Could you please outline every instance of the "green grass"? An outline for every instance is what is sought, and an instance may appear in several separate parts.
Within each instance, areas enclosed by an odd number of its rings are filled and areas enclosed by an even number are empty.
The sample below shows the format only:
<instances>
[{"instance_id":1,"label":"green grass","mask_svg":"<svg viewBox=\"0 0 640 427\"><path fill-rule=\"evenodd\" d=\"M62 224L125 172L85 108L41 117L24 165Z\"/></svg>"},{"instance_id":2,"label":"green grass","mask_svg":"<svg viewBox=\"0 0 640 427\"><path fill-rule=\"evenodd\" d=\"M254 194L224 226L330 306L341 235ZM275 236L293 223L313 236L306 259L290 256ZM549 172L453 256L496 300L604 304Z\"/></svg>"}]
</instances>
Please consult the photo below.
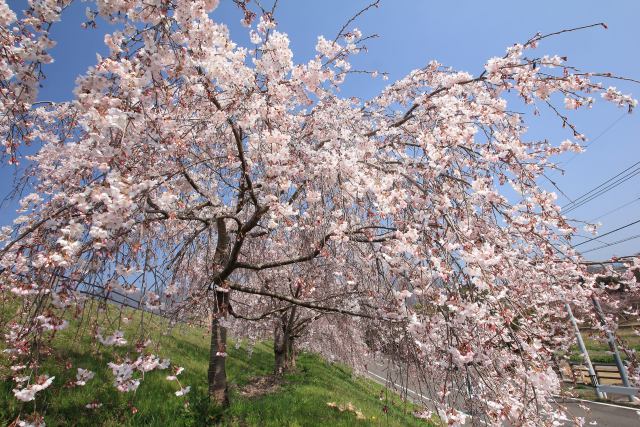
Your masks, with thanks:
<instances>
[{"instance_id":1,"label":"green grass","mask_svg":"<svg viewBox=\"0 0 640 427\"><path fill-rule=\"evenodd\" d=\"M52 386L38 394L35 402L23 403L14 398L6 355L0 355L0 425L8 425L20 414L23 418L34 411L44 415L47 426L191 426L218 425L245 426L390 426L429 425L415 418L411 413L415 408L373 381L353 376L351 370L345 366L328 363L316 355L303 353L299 357L296 371L287 375L277 391L257 397L245 397L240 392L245 385L257 377L269 375L273 369L273 352L268 343L259 343L250 354L245 343L237 347L231 341L228 350L227 376L230 384L231 404L226 410L208 405L206 381L209 337L204 329L181 325L166 333L166 321L146 314L143 324L139 312L129 311L130 323L120 326L131 345L139 336L152 337L158 344L147 350L163 358L170 358L174 365L186 368L179 378L183 385L191 385L191 392L184 397L176 397L177 384L166 380L169 371L154 371L147 373L136 392L122 393L114 389L112 371L105 365L119 356L138 357L133 345L123 348L104 347L96 343L87 331L86 324L73 320L70 327L58 333L54 345L54 352L41 370L56 377ZM83 387L64 387L67 382L74 380L78 367L93 370L97 376ZM86 409L85 405L96 399L104 405L97 409ZM345 408L350 402L355 410L345 410L327 406L330 401ZM109 315L116 323L117 311L112 306L103 315ZM355 409L361 413L365 419L357 419ZM7 316L7 309L0 311L0 315Z\"/></svg>"},{"instance_id":2,"label":"green grass","mask_svg":"<svg viewBox=\"0 0 640 427\"><path fill-rule=\"evenodd\" d=\"M607 341L595 331L587 330L583 330L582 333L591 361L595 363L614 363L614 359L613 355L608 353L610 350ZM624 340L633 349L640 353L640 336L636 335L632 328L620 328L615 334ZM576 362L582 362L583 360L577 345L573 345L569 356L571 361ZM624 361L626 359L626 355L621 351L621 356Z\"/></svg>"},{"instance_id":3,"label":"green grass","mask_svg":"<svg viewBox=\"0 0 640 427\"><path fill-rule=\"evenodd\" d=\"M596 393L594 388L590 386L582 384L576 384L575 386L567 384L563 384L563 391L568 392L571 396L584 399L591 400L596 400Z\"/></svg>"}]
</instances>

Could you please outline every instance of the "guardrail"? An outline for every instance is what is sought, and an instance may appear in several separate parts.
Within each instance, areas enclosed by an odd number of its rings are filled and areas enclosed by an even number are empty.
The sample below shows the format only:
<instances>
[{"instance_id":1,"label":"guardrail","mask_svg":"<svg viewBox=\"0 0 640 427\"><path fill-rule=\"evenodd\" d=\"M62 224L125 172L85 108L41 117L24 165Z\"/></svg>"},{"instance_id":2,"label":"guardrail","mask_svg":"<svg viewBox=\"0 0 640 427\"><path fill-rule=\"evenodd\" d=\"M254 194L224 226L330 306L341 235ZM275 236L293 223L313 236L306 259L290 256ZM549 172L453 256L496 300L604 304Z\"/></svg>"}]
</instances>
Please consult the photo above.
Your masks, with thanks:
<instances>
[{"instance_id":1,"label":"guardrail","mask_svg":"<svg viewBox=\"0 0 640 427\"><path fill-rule=\"evenodd\" d=\"M577 363L565 363L561 363L560 370L561 376L563 381L575 384L582 384L592 386L596 385L596 390L606 399L608 394L629 396L631 398L635 396L640 396L640 389L633 387L625 387L623 381L616 365L599 363L592 364L597 378L591 379L587 366Z\"/></svg>"},{"instance_id":2,"label":"guardrail","mask_svg":"<svg viewBox=\"0 0 640 427\"><path fill-rule=\"evenodd\" d=\"M637 396L640 389L632 387L615 386L599 385L597 388L599 392L603 393L616 394L630 396Z\"/></svg>"},{"instance_id":3,"label":"guardrail","mask_svg":"<svg viewBox=\"0 0 640 427\"><path fill-rule=\"evenodd\" d=\"M142 311L162 318L191 326L196 326L206 328L210 326L207 320L193 318L188 320L182 320L171 317L161 311L150 309L145 307L142 301L142 294L136 298L122 293L98 283L81 280L72 279L61 274L55 274L56 280L64 279L76 283L75 291L93 299L102 301L122 307L127 307L138 311ZM28 279L24 274L17 275ZM0 273L4 271L4 268L0 268Z\"/></svg>"},{"instance_id":4,"label":"guardrail","mask_svg":"<svg viewBox=\"0 0 640 427\"><path fill-rule=\"evenodd\" d=\"M615 364L599 364L597 363L592 365L596 373L597 383L601 385L622 385L623 383L617 367ZM586 366L581 364L572 363L568 365L570 370L566 376L564 371L563 374L563 380L572 382L578 384L593 385L593 384Z\"/></svg>"}]
</instances>

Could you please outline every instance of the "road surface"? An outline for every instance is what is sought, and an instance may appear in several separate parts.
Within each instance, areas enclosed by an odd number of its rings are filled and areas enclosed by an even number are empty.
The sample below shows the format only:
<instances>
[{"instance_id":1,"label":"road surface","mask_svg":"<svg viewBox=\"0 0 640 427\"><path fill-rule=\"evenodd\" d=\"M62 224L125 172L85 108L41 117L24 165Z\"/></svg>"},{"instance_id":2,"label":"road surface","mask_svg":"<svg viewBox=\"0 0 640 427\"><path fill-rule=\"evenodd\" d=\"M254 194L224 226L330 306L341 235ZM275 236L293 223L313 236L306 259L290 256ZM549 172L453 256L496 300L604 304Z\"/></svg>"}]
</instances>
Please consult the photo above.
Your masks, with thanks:
<instances>
[{"instance_id":1,"label":"road surface","mask_svg":"<svg viewBox=\"0 0 640 427\"><path fill-rule=\"evenodd\" d=\"M586 426L593 425L605 427L640 427L640 408L632 408L605 403L574 399L567 399L563 400L559 400L559 404L567 407L567 411L575 416L585 417L586 421ZM394 385L399 389L406 390L401 385L390 383L387 378L387 365L377 361L373 361L367 365L368 375L374 380L384 385ZM430 405L429 398L420 394L418 390L414 390L409 387L406 391L407 396L415 402ZM564 425L571 426L572 422L568 422ZM589 407L588 412L581 407Z\"/></svg>"}]
</instances>

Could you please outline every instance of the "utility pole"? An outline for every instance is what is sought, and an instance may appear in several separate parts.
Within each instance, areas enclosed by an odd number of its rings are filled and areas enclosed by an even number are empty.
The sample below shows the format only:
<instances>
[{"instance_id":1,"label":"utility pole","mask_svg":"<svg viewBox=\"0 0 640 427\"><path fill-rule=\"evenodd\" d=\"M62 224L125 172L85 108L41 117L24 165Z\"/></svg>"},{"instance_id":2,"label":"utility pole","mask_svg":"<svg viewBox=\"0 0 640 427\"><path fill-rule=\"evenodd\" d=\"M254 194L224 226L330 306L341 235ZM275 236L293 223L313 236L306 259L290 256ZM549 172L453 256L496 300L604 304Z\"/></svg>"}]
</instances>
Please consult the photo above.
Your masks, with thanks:
<instances>
[{"instance_id":1,"label":"utility pole","mask_svg":"<svg viewBox=\"0 0 640 427\"><path fill-rule=\"evenodd\" d=\"M606 324L604 313L598 300L593 294L591 298L593 304L598 318L606 333L608 341L609 346L614 355L614 359L616 364L623 383L623 387L630 387L629 381L626 368L623 363L618 350L615 338L610 330ZM633 401L633 399L630 395L628 400Z\"/></svg>"},{"instance_id":2,"label":"utility pole","mask_svg":"<svg viewBox=\"0 0 640 427\"><path fill-rule=\"evenodd\" d=\"M579 348L582 354L584 362L587 367L592 384L596 390L597 397L601 399L606 397L603 393L599 391L598 386L599 386L597 376L592 364L588 353L581 334L576 320L568 303L565 303L565 306L574 329Z\"/></svg>"}]
</instances>

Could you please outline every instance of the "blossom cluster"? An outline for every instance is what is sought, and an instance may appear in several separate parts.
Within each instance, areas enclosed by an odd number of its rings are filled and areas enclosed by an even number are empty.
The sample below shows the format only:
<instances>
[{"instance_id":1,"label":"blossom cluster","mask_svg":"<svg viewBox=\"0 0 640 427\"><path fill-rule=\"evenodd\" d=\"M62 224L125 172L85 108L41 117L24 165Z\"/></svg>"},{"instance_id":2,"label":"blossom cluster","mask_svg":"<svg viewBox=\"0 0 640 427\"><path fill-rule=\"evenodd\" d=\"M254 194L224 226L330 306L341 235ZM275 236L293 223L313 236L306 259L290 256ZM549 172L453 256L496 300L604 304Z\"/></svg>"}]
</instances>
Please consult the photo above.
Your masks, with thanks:
<instances>
[{"instance_id":1,"label":"blossom cluster","mask_svg":"<svg viewBox=\"0 0 640 427\"><path fill-rule=\"evenodd\" d=\"M555 195L538 184L558 153L580 150L585 137L553 103L559 98L568 110L591 107L599 97L617 106L635 107L636 100L601 82L609 76L577 72L563 57L531 54L541 39L509 47L503 56L489 59L479 76L453 70L434 61L391 84L372 99L363 100L341 96L340 87L352 72L351 57L365 50L366 35L353 28L333 40L319 36L314 57L301 64L295 63L290 40L269 14L255 22L243 3L252 49L235 44L227 27L209 14L219 2L208 0L157 2L134 0L98 1L87 17L121 22L104 40L110 52L78 78L72 102L35 106L42 65L50 62L48 25L56 21L67 0L30 2L30 13L20 19L0 0L0 36L10 41L0 54L1 100L0 134L11 162L18 161L20 145L38 144L31 172L36 192L23 198L16 223L0 232L0 294L21 304L15 318L4 324L6 351L15 367L40 359L29 354L32 349L45 349L66 324L65 312L88 313L86 300L130 304L186 323L209 313L212 328L230 328L256 339L276 329L289 339L280 350L291 355L294 341L335 359L362 364L354 354L378 352L410 367L414 376L425 379L439 418L450 424L462 424L466 416L460 404L473 405L489 424L544 425L562 416L549 399L560 387L552 367L554 352L567 350L571 341L563 308L567 303L586 311L593 293L602 293L570 242L576 231L557 205ZM117 390L135 393L146 373L169 368L169 362L147 352L147 343L141 338L136 361L124 357L109 363ZM569 134L561 144L528 140L526 123L538 104L546 105ZM102 346L128 346L123 333L114 329L101 302L93 332ZM20 400L30 401L54 379L41 376L13 391ZM229 357L224 344L211 348L216 364ZM179 385L178 397L191 391L178 380L182 367L166 377ZM78 369L76 386L91 380L93 373ZM526 111L514 112L510 104L517 95ZM638 292L636 277L629 276L629 292ZM232 307L238 300L251 309L245 313ZM326 314L351 316L346 322ZM22 385L31 377L16 375Z\"/></svg>"}]
</instances>

